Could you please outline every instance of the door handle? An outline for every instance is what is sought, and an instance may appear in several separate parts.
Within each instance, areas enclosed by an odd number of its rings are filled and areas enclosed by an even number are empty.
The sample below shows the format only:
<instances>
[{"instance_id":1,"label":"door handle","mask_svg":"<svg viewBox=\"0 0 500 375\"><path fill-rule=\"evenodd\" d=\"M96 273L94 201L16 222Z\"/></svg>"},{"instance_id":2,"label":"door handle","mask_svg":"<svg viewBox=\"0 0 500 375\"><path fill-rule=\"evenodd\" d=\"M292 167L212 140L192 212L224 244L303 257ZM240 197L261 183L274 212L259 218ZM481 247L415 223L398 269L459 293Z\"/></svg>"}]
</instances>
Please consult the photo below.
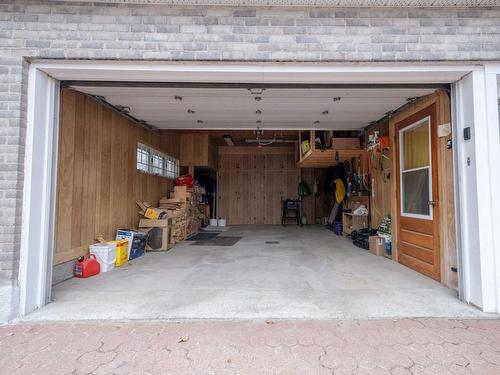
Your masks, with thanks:
<instances>
[{"instance_id":1,"label":"door handle","mask_svg":"<svg viewBox=\"0 0 500 375\"><path fill-rule=\"evenodd\" d=\"M428 204L434 206L438 205L438 201L429 201Z\"/></svg>"}]
</instances>

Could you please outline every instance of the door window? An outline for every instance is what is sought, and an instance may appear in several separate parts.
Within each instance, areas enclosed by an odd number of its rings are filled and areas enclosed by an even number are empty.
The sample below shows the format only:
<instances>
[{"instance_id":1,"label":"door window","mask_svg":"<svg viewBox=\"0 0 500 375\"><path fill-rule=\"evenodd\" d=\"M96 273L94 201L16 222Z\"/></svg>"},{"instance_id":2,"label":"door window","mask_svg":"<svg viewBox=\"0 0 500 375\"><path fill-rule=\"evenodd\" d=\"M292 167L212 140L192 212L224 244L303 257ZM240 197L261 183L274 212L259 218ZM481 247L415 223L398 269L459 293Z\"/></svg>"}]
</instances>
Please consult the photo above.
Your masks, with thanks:
<instances>
[{"instance_id":1,"label":"door window","mask_svg":"<svg viewBox=\"0 0 500 375\"><path fill-rule=\"evenodd\" d=\"M427 117L401 130L400 131L400 155L401 207L401 215L411 217L432 219L432 207L430 203L431 198L432 184L431 178L432 174L431 157L431 142L430 117Z\"/></svg>"}]
</instances>

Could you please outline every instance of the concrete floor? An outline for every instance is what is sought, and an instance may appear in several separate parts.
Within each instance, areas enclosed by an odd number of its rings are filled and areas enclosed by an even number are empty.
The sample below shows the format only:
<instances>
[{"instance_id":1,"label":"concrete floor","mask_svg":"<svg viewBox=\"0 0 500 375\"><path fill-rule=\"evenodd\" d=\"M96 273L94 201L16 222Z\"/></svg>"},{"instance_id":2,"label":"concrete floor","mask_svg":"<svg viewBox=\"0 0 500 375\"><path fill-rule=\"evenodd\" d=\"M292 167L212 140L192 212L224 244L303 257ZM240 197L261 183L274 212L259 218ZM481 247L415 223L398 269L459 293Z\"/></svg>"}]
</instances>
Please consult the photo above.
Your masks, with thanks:
<instances>
[{"instance_id":1,"label":"concrete floor","mask_svg":"<svg viewBox=\"0 0 500 375\"><path fill-rule=\"evenodd\" d=\"M183 242L166 253L149 253L119 269L87 279L71 279L53 287L53 303L28 316L25 320L148 319L376 319L410 317L442 317L475 318L491 316L457 300L455 292L430 279L386 258L373 256L367 251L354 247L351 242L321 227L241 226L231 228L224 236L243 236L234 247L190 246L192 242ZM264 244L268 240L279 240L280 244Z\"/></svg>"}]
</instances>

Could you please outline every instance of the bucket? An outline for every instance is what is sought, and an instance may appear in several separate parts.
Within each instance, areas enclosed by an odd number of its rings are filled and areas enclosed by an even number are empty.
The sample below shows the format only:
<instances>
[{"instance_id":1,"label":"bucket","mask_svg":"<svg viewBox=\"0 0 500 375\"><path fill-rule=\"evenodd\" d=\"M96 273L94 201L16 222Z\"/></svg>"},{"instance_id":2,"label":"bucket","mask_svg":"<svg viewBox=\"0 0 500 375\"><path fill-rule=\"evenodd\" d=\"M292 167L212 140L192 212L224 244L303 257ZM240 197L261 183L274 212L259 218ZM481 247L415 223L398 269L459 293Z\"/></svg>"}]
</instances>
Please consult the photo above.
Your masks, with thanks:
<instances>
[{"instance_id":1,"label":"bucket","mask_svg":"<svg viewBox=\"0 0 500 375\"><path fill-rule=\"evenodd\" d=\"M113 269L115 265L116 257L116 243L97 243L99 244L90 245L89 250L90 250L90 254L94 254L96 258L100 265L100 272L107 272Z\"/></svg>"},{"instance_id":2,"label":"bucket","mask_svg":"<svg viewBox=\"0 0 500 375\"><path fill-rule=\"evenodd\" d=\"M216 219L210 219L210 226L217 226L218 224L218 220Z\"/></svg>"},{"instance_id":3,"label":"bucket","mask_svg":"<svg viewBox=\"0 0 500 375\"><path fill-rule=\"evenodd\" d=\"M115 267L119 267L126 263L128 259L128 241L126 240L115 240L113 241L109 241L109 243L116 244L116 256Z\"/></svg>"},{"instance_id":4,"label":"bucket","mask_svg":"<svg viewBox=\"0 0 500 375\"><path fill-rule=\"evenodd\" d=\"M220 219L222 218L218 219L217 225L221 227L225 227L226 225L226 219Z\"/></svg>"}]
</instances>

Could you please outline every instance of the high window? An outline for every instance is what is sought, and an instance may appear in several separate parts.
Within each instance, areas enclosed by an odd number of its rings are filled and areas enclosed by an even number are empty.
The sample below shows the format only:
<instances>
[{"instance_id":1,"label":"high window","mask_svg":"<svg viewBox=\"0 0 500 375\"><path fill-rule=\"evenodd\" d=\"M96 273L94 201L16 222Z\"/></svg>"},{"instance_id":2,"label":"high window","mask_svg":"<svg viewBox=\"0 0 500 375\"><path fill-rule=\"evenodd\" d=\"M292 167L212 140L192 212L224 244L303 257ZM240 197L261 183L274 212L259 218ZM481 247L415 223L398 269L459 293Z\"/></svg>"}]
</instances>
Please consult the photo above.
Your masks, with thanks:
<instances>
[{"instance_id":1,"label":"high window","mask_svg":"<svg viewBox=\"0 0 500 375\"><path fill-rule=\"evenodd\" d=\"M150 147L140 143L137 144L137 170L143 172L170 178L176 178L179 174L179 161L172 157Z\"/></svg>"}]
</instances>

